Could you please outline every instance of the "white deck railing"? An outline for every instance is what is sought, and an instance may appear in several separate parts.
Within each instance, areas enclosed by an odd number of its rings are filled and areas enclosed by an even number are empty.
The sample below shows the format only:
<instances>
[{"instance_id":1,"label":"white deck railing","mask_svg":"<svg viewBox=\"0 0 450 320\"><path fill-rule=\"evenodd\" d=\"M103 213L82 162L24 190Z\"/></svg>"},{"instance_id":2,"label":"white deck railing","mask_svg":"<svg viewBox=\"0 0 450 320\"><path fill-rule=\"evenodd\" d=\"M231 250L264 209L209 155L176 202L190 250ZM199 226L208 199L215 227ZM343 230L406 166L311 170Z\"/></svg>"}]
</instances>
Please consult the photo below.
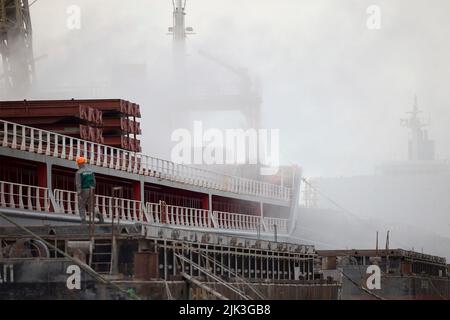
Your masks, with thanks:
<instances>
[{"instance_id":1,"label":"white deck railing","mask_svg":"<svg viewBox=\"0 0 450 320\"><path fill-rule=\"evenodd\" d=\"M86 156L90 164L98 166L150 176L201 187L239 194L255 196L286 201L291 200L291 189L277 185L243 178L221 174L202 169L184 165L129 151L79 139L6 121L0 119L0 145L2 146L64 159L72 160L81 155Z\"/></svg>"},{"instance_id":2,"label":"white deck railing","mask_svg":"<svg viewBox=\"0 0 450 320\"><path fill-rule=\"evenodd\" d=\"M138 222L147 222L148 220L146 213L145 206L142 206L142 202L128 199L108 197L109 196L95 195L95 207L102 215L106 219L110 219L113 217L119 221ZM79 215L78 202L78 197L76 192L56 189L58 190L54 190L55 200L58 206L58 212L71 215Z\"/></svg>"},{"instance_id":3,"label":"white deck railing","mask_svg":"<svg viewBox=\"0 0 450 320\"><path fill-rule=\"evenodd\" d=\"M8 182L0 181L0 205L4 207L22 209L43 212L49 212L51 208L51 202L49 196L49 192L47 188L39 187Z\"/></svg>"},{"instance_id":4,"label":"white deck railing","mask_svg":"<svg viewBox=\"0 0 450 320\"><path fill-rule=\"evenodd\" d=\"M275 228L279 234L287 233L287 219L273 218L217 211L169 205L163 202L157 203L148 203L127 199L95 195L95 208L106 220L114 217L115 221L136 223L167 224L187 227L260 232L275 232ZM46 188L0 181L0 206L10 208L29 210L41 212L53 212L75 216L79 216L78 197L76 192L57 189L52 193ZM51 203L51 196L54 196L54 207Z\"/></svg>"},{"instance_id":5,"label":"white deck railing","mask_svg":"<svg viewBox=\"0 0 450 320\"><path fill-rule=\"evenodd\" d=\"M218 227L222 229L239 230L243 230L264 231L264 227L260 216L248 215L232 213L217 211L213 211L213 218L216 222Z\"/></svg>"},{"instance_id":6,"label":"white deck railing","mask_svg":"<svg viewBox=\"0 0 450 320\"><path fill-rule=\"evenodd\" d=\"M270 217L264 217L264 224L266 228L266 231L271 233L275 232L275 227L277 232L281 234L289 232L288 231L288 227L287 223L288 221L289 220L285 219Z\"/></svg>"},{"instance_id":7,"label":"white deck railing","mask_svg":"<svg viewBox=\"0 0 450 320\"><path fill-rule=\"evenodd\" d=\"M187 226L209 228L213 227L213 226L209 212L209 210L193 208L176 206L169 205L165 205L160 203L160 209L162 213L165 218L162 222L174 225Z\"/></svg>"}]
</instances>

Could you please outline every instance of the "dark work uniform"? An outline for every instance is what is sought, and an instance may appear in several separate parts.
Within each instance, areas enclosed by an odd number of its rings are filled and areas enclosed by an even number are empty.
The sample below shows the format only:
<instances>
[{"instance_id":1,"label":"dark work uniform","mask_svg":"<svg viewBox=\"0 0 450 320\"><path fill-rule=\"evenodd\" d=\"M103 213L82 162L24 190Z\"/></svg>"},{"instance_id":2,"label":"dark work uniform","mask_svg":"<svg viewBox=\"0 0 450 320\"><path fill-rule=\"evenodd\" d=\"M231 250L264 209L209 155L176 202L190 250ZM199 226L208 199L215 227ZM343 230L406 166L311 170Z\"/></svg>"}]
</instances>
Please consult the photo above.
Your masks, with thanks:
<instances>
[{"instance_id":1,"label":"dark work uniform","mask_svg":"<svg viewBox=\"0 0 450 320\"><path fill-rule=\"evenodd\" d=\"M82 223L86 223L86 207L88 207L88 211L90 214L94 214L95 188L96 184L95 177L94 173L84 165L76 172L76 188L78 199L78 209L81 219Z\"/></svg>"}]
</instances>

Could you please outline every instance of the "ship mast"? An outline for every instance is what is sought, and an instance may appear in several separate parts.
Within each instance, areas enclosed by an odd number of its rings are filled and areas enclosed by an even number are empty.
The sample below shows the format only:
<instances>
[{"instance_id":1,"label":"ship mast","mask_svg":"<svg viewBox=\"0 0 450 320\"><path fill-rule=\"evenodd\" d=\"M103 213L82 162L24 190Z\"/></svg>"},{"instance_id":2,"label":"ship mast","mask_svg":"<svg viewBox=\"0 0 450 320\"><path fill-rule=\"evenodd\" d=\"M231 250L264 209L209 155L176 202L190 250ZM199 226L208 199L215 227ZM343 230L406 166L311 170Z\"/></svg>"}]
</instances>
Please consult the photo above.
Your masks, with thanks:
<instances>
[{"instance_id":1,"label":"ship mast","mask_svg":"<svg viewBox=\"0 0 450 320\"><path fill-rule=\"evenodd\" d=\"M173 25L169 29L169 33L173 35L173 54L177 70L185 66L186 49L186 39L188 34L193 34L193 27L185 27L186 5L186 0L172 0L173 10Z\"/></svg>"},{"instance_id":2,"label":"ship mast","mask_svg":"<svg viewBox=\"0 0 450 320\"><path fill-rule=\"evenodd\" d=\"M414 100L413 110L406 113L410 115L409 118L401 120L402 125L410 129L409 152L409 161L434 160L434 141L428 139L428 132L422 128L428 126L418 116L421 112L418 107L417 96Z\"/></svg>"}]
</instances>

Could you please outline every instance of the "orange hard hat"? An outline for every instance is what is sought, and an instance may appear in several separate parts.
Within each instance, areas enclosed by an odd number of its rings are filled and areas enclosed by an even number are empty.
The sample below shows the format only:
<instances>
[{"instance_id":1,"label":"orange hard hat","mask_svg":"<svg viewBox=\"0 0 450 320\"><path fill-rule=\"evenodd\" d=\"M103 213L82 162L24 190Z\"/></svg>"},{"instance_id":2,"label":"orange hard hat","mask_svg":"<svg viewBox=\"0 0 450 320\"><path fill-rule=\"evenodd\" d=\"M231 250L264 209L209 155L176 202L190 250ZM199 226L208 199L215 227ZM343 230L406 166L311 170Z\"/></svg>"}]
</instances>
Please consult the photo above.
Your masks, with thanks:
<instances>
[{"instance_id":1,"label":"orange hard hat","mask_svg":"<svg viewBox=\"0 0 450 320\"><path fill-rule=\"evenodd\" d=\"M84 164L86 163L86 159L83 157L81 156L77 158L76 161L78 165Z\"/></svg>"}]
</instances>

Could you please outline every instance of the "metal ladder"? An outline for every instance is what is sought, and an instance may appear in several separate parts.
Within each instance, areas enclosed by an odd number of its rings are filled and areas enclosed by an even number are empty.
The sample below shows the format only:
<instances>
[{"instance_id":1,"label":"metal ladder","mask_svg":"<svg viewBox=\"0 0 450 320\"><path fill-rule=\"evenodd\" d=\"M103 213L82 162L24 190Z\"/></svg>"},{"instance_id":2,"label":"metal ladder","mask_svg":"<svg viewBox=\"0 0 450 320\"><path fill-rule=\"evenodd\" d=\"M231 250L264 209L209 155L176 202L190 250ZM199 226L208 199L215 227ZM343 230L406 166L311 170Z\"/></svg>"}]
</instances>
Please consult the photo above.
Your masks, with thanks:
<instances>
[{"instance_id":1,"label":"metal ladder","mask_svg":"<svg viewBox=\"0 0 450 320\"><path fill-rule=\"evenodd\" d=\"M243 291L230 283L225 281L219 277L210 272L196 263L185 257L184 256L174 252L174 254L178 259L187 263L198 270L205 275L210 278L223 285L235 293L239 295L242 299L247 300L251 300L251 297L249 296ZM197 280L196 279L197 282L202 284L202 286L207 287L212 291L215 291L206 285ZM188 280L194 279L192 277L188 275L189 279ZM183 275L186 279L187 277Z\"/></svg>"},{"instance_id":2,"label":"metal ladder","mask_svg":"<svg viewBox=\"0 0 450 320\"><path fill-rule=\"evenodd\" d=\"M112 250L113 245L111 239L92 239L92 251L90 261L90 267L98 273L101 274L110 274L112 262Z\"/></svg>"}]
</instances>

